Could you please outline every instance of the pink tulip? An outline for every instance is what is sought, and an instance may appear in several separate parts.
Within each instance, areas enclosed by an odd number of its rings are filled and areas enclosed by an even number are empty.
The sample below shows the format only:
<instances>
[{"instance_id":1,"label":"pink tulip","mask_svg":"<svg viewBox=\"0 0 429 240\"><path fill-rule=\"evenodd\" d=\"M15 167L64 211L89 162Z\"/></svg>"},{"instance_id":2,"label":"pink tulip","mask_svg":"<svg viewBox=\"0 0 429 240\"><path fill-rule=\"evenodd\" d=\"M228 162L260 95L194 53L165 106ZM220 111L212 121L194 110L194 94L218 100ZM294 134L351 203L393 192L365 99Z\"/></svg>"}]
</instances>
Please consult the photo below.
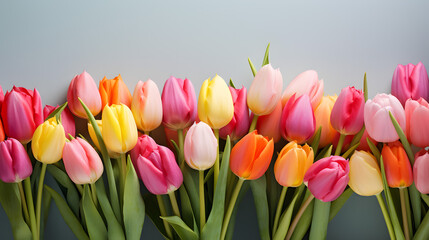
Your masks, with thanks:
<instances>
[{"instance_id":1,"label":"pink tulip","mask_svg":"<svg viewBox=\"0 0 429 240\"><path fill-rule=\"evenodd\" d=\"M417 189L420 193L425 194L429 194L429 155L428 151L427 151L423 149L422 150L417 153L416 152L415 159L413 170L414 182Z\"/></svg>"},{"instance_id":2,"label":"pink tulip","mask_svg":"<svg viewBox=\"0 0 429 240\"><path fill-rule=\"evenodd\" d=\"M364 117L364 108L365 102L363 92L352 87L347 87L342 89L340 94L337 99L333 107L331 112L330 119L332 127L342 134L347 135L353 135L359 132L363 125Z\"/></svg>"},{"instance_id":3,"label":"pink tulip","mask_svg":"<svg viewBox=\"0 0 429 240\"><path fill-rule=\"evenodd\" d=\"M138 137L137 143L134 148L130 151L130 156L134 166L136 166L136 162L139 156L140 155L141 155L146 158L148 158L158 147L157 143L149 136L145 134L142 135Z\"/></svg>"},{"instance_id":4,"label":"pink tulip","mask_svg":"<svg viewBox=\"0 0 429 240\"><path fill-rule=\"evenodd\" d=\"M248 92L247 97L247 103L250 110L255 114L259 116L266 115L270 114L275 108L280 98L283 85L283 81L281 73L278 69L273 69L272 64L267 64L260 69L257 73Z\"/></svg>"},{"instance_id":5,"label":"pink tulip","mask_svg":"<svg viewBox=\"0 0 429 240\"><path fill-rule=\"evenodd\" d=\"M145 82L139 81L136 86L134 90L131 108L137 127L139 130L148 132L153 130L158 127L161 123L163 115L163 111L161 97L156 83L149 79L149 80Z\"/></svg>"},{"instance_id":6,"label":"pink tulip","mask_svg":"<svg viewBox=\"0 0 429 240\"><path fill-rule=\"evenodd\" d=\"M220 129L219 134L222 139L226 139L229 134L232 141L238 140L248 133L249 128L250 124L249 111L246 100L247 92L245 86L240 89L236 89L232 87L229 87L232 97L234 105L234 115L231 121L224 127Z\"/></svg>"},{"instance_id":7,"label":"pink tulip","mask_svg":"<svg viewBox=\"0 0 429 240\"><path fill-rule=\"evenodd\" d=\"M36 128L44 121L43 116L42 105L40 96L37 90L32 91L24 88L14 86L12 91L6 93L2 107L1 117L2 117L5 132L8 137L14 138L23 143L28 143L31 139Z\"/></svg>"},{"instance_id":8,"label":"pink tulip","mask_svg":"<svg viewBox=\"0 0 429 240\"><path fill-rule=\"evenodd\" d=\"M0 114L1 112L2 106L4 99L4 95L3 90L0 84Z\"/></svg>"},{"instance_id":9,"label":"pink tulip","mask_svg":"<svg viewBox=\"0 0 429 240\"><path fill-rule=\"evenodd\" d=\"M406 100L409 99L417 100L421 97L428 101L429 97L429 80L427 72L424 65L420 62L416 65L411 64L405 65L398 64L397 68L396 68L392 79L391 90L392 95L396 96L403 106L405 104Z\"/></svg>"},{"instance_id":10,"label":"pink tulip","mask_svg":"<svg viewBox=\"0 0 429 240\"><path fill-rule=\"evenodd\" d=\"M344 191L349 181L349 162L343 158L339 156L333 156L321 159L316 162L309 168L304 177L304 182L308 183L308 188L313 195L318 199L324 202L328 202L336 200Z\"/></svg>"},{"instance_id":11,"label":"pink tulip","mask_svg":"<svg viewBox=\"0 0 429 240\"><path fill-rule=\"evenodd\" d=\"M281 130L280 126L282 113L282 105L281 100L279 100L273 112L267 115L264 115L259 117L257 122L256 129L257 129L259 134L268 137L268 139L272 139L275 143L279 141L281 138Z\"/></svg>"},{"instance_id":12,"label":"pink tulip","mask_svg":"<svg viewBox=\"0 0 429 240\"><path fill-rule=\"evenodd\" d=\"M87 115L80 102L78 98L82 100L89 109L94 116L95 116L101 111L102 105L101 97L97 86L94 80L88 72L84 71L83 73L74 77L71 82L68 89L67 96L68 106L73 114L81 118L87 119Z\"/></svg>"},{"instance_id":13,"label":"pink tulip","mask_svg":"<svg viewBox=\"0 0 429 240\"><path fill-rule=\"evenodd\" d=\"M164 125L171 129L177 130L182 129L188 127L195 121L197 114L197 104L195 92L193 87L192 82L187 79L183 79L171 77L165 82L161 98L162 99L163 119L162 121Z\"/></svg>"},{"instance_id":14,"label":"pink tulip","mask_svg":"<svg viewBox=\"0 0 429 240\"><path fill-rule=\"evenodd\" d=\"M429 146L429 126L427 122L429 118L429 104L425 99L421 98L417 100L408 99L405 104L406 124L406 131L408 140L414 145L423 148Z\"/></svg>"},{"instance_id":15,"label":"pink tulip","mask_svg":"<svg viewBox=\"0 0 429 240\"><path fill-rule=\"evenodd\" d=\"M364 120L365 126L368 132L369 136L378 142L393 142L399 139L399 137L391 121L389 114L390 111L400 125L404 132L406 132L406 122L405 113L404 109L398 99L392 95L381 93L383 94L378 94L371 100L370 98L366 103L364 109Z\"/></svg>"},{"instance_id":16,"label":"pink tulip","mask_svg":"<svg viewBox=\"0 0 429 240\"><path fill-rule=\"evenodd\" d=\"M32 165L30 160L25 149L21 143L17 140L12 138L8 138L8 139L0 143L0 179L4 182L8 183L19 182L28 177L32 174Z\"/></svg>"},{"instance_id":17,"label":"pink tulip","mask_svg":"<svg viewBox=\"0 0 429 240\"><path fill-rule=\"evenodd\" d=\"M305 94L309 96L313 110L318 106L323 96L324 85L323 80L319 80L317 72L313 70L308 70L295 77L292 81L287 87L283 93L282 97L282 101L283 107L289 99L295 94L296 99L297 98Z\"/></svg>"},{"instance_id":18,"label":"pink tulip","mask_svg":"<svg viewBox=\"0 0 429 240\"><path fill-rule=\"evenodd\" d=\"M68 107L67 107L62 111L61 116L61 121L65 131L66 137L69 138L69 134L74 137L75 137L75 122L74 117ZM44 115L44 119L45 119L55 110L60 106L58 105L55 107L48 105L46 105L43 110Z\"/></svg>"},{"instance_id":19,"label":"pink tulip","mask_svg":"<svg viewBox=\"0 0 429 240\"><path fill-rule=\"evenodd\" d=\"M297 98L294 96L291 97L286 104L283 109L281 120L281 131L282 135L286 140L291 141L295 140L299 144L303 143L310 138L314 134L315 130L316 123L314 115L308 95L305 94Z\"/></svg>"},{"instance_id":20,"label":"pink tulip","mask_svg":"<svg viewBox=\"0 0 429 240\"><path fill-rule=\"evenodd\" d=\"M217 153L218 142L211 128L205 122L200 122L196 124L194 123L187 132L184 144L184 153L185 159L188 165L192 168L198 170L206 170L214 165L216 159Z\"/></svg>"},{"instance_id":21,"label":"pink tulip","mask_svg":"<svg viewBox=\"0 0 429 240\"><path fill-rule=\"evenodd\" d=\"M79 184L90 184L96 182L101 176L103 172L103 164L99 156L93 147L89 143L84 140L80 138L76 138L65 144L63 151L63 160L67 174L74 183Z\"/></svg>"}]
</instances>

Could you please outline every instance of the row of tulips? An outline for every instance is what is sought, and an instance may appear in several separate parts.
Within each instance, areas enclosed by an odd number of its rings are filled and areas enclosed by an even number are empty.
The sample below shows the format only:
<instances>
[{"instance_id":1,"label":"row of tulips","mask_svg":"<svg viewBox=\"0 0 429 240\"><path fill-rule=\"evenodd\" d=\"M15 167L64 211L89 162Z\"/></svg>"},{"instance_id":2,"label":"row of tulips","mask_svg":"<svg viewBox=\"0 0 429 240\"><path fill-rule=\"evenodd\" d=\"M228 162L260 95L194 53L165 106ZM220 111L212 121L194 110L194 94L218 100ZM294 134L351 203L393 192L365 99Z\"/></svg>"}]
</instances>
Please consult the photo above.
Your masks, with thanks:
<instances>
[{"instance_id":1,"label":"row of tulips","mask_svg":"<svg viewBox=\"0 0 429 240\"><path fill-rule=\"evenodd\" d=\"M66 103L60 106L43 108L39 92L17 87L6 93L0 92L0 202L9 218L15 239L40 239L43 235L44 223L49 211L49 204L52 198L66 222L78 239L140 239L145 215L149 216L164 237L168 239L232 239L237 206L250 187L255 201L261 239L301 239L309 231L310 240L326 237L328 223L337 213L353 192L363 196L376 196L391 239L426 239L429 235L429 206L428 163L429 129L425 123L429 116L429 80L424 64L398 66L392 78L392 94L379 94L369 100L365 74L363 91L349 86L341 90L339 96L323 96L324 83L313 70L300 73L282 93L283 79L280 71L268 63L268 46L259 72L249 60L254 79L248 91L245 87L237 90L231 80L229 85L219 76L204 81L197 100L193 85L190 80L171 77L165 82L162 95L154 81L138 82L132 95L120 75L112 79L103 78L98 86L87 71L74 77L69 86ZM149 134L163 124L170 148L158 144ZM87 119L90 142L76 132L74 117ZM59 192L44 184L46 170L57 181ZM277 147L282 148L276 157L274 153ZM396 212L398 201L402 212ZM138 178L143 181L142 193ZM101 112L101 119L94 118ZM395 199L398 191L400 200Z\"/></svg>"}]
</instances>

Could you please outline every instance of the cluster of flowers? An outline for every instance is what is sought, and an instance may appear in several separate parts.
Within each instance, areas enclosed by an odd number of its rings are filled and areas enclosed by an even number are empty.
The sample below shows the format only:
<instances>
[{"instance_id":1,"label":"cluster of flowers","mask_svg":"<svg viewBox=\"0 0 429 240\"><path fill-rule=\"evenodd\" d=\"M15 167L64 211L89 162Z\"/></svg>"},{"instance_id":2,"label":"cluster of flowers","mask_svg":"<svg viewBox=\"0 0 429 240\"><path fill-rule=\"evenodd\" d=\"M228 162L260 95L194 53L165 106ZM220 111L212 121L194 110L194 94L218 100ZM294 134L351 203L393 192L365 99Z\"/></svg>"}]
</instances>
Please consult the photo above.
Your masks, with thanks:
<instances>
[{"instance_id":1,"label":"cluster of flowers","mask_svg":"<svg viewBox=\"0 0 429 240\"><path fill-rule=\"evenodd\" d=\"M66 103L61 106L43 108L39 92L17 87L3 95L0 87L0 202L8 215L16 238L39 239L43 233L42 204L43 199L53 199L69 227L79 239L140 239L145 212L167 239L230 239L232 235L236 204L250 185L254 195L262 239L301 239L310 228L310 239L326 236L327 225L353 192L363 196L377 196L391 239L425 239L428 235L429 215L422 217L429 207L429 170L429 128L425 122L429 117L429 80L424 64L398 66L393 75L392 94L378 94L372 99L367 99L366 75L363 91L350 87L343 88L339 96L323 96L324 83L313 70L300 73L282 93L283 81L280 71L268 63L268 47L262 68L257 72L249 59L254 79L248 91L245 87L237 90L231 80L229 88L220 76L205 80L199 93L198 102L191 80L171 77L166 81L161 95L154 81L138 82L132 95L120 76L101 80L98 87L87 71L74 77L69 86ZM74 116L88 120L88 132L94 147L81 135L76 136ZM161 146L148 135L163 123L170 147ZM44 184L46 169L60 185L63 196ZM271 170L270 166L276 143L283 144L282 137L289 142L280 151ZM398 214L395 208L395 188L399 189L402 212ZM142 197L138 177L150 193ZM288 187L294 188L290 198L286 198ZM101 120L94 119L101 111ZM34 194L37 199L36 204L32 203ZM105 170L106 182L102 177ZM416 148L422 149L414 154ZM402 215L402 227L399 219Z\"/></svg>"}]
</instances>

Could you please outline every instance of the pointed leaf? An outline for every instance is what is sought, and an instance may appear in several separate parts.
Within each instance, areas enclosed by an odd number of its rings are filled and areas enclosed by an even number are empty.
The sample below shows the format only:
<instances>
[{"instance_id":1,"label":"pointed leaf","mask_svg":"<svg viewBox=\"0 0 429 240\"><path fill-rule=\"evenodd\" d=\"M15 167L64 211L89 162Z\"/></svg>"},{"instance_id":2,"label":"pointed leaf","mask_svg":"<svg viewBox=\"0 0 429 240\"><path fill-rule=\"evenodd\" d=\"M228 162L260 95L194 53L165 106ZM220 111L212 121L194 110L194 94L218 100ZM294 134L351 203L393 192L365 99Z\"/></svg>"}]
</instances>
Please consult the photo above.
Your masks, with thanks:
<instances>
[{"instance_id":1,"label":"pointed leaf","mask_svg":"<svg viewBox=\"0 0 429 240\"><path fill-rule=\"evenodd\" d=\"M270 240L269 219L269 213L267 196L266 191L266 178L264 174L263 176L258 179L250 181L250 184L252 191L255 204L259 228L260 238L264 240Z\"/></svg>"},{"instance_id":2,"label":"pointed leaf","mask_svg":"<svg viewBox=\"0 0 429 240\"><path fill-rule=\"evenodd\" d=\"M262 66L264 66L268 64L269 64L269 51L270 43L268 43L265 53L263 61Z\"/></svg>"},{"instance_id":3,"label":"pointed leaf","mask_svg":"<svg viewBox=\"0 0 429 240\"><path fill-rule=\"evenodd\" d=\"M82 199L83 209L89 235L91 239L100 240L109 238L108 237L107 230L103 220L93 202L90 191L88 185L85 185L84 189L84 193Z\"/></svg>"},{"instance_id":4,"label":"pointed leaf","mask_svg":"<svg viewBox=\"0 0 429 240\"><path fill-rule=\"evenodd\" d=\"M426 226L429 226L429 212L428 212L423 219L423 220L420 226L417 230L414 237L414 240L425 240L429 239L429 227Z\"/></svg>"},{"instance_id":5,"label":"pointed leaf","mask_svg":"<svg viewBox=\"0 0 429 240\"><path fill-rule=\"evenodd\" d=\"M188 195L184 186L181 186L179 189L181 207L182 211L182 217L187 226L192 227L194 226L195 220L190 200Z\"/></svg>"},{"instance_id":6,"label":"pointed leaf","mask_svg":"<svg viewBox=\"0 0 429 240\"><path fill-rule=\"evenodd\" d=\"M68 102L66 102L63 104L48 115L49 116L45 118L45 122L48 118L49 119L55 116L57 120L57 122L60 117L61 113L65 108L67 106Z\"/></svg>"},{"instance_id":7,"label":"pointed leaf","mask_svg":"<svg viewBox=\"0 0 429 240\"><path fill-rule=\"evenodd\" d=\"M253 64L250 59L249 57L248 59L249 65L251 69L253 76L255 76L257 72Z\"/></svg>"},{"instance_id":8,"label":"pointed leaf","mask_svg":"<svg viewBox=\"0 0 429 240\"><path fill-rule=\"evenodd\" d=\"M364 92L364 97L365 103L368 99L368 90L367 79L367 75L365 71L364 78L364 82L363 86Z\"/></svg>"},{"instance_id":9,"label":"pointed leaf","mask_svg":"<svg viewBox=\"0 0 429 240\"><path fill-rule=\"evenodd\" d=\"M199 239L197 234L184 223L182 219L176 216L170 216L166 217L161 217L161 219L163 219L167 221L174 229L181 239L192 240L197 240Z\"/></svg>"},{"instance_id":10,"label":"pointed leaf","mask_svg":"<svg viewBox=\"0 0 429 240\"><path fill-rule=\"evenodd\" d=\"M229 85L235 89L236 89L236 88L231 78L230 77Z\"/></svg>"},{"instance_id":11,"label":"pointed leaf","mask_svg":"<svg viewBox=\"0 0 429 240\"><path fill-rule=\"evenodd\" d=\"M354 136L349 146L353 146L358 143L360 143L360 141L365 131L365 126L363 126L359 132Z\"/></svg>"},{"instance_id":12,"label":"pointed leaf","mask_svg":"<svg viewBox=\"0 0 429 240\"><path fill-rule=\"evenodd\" d=\"M366 139L370 149L371 149L371 150L373 154L376 158L376 159L380 159L381 154L377 147L375 146L369 138Z\"/></svg>"},{"instance_id":13,"label":"pointed leaf","mask_svg":"<svg viewBox=\"0 0 429 240\"><path fill-rule=\"evenodd\" d=\"M313 142L312 140L311 146L313 150L315 153L316 154L318 149L321 135L322 127L321 125L315 133L313 137Z\"/></svg>"},{"instance_id":14,"label":"pointed leaf","mask_svg":"<svg viewBox=\"0 0 429 240\"><path fill-rule=\"evenodd\" d=\"M405 134L397 121L390 111L389 113L390 117L392 122L404 148L411 163L411 166L413 166L414 162L414 155L410 145L405 135Z\"/></svg>"},{"instance_id":15,"label":"pointed leaf","mask_svg":"<svg viewBox=\"0 0 429 240\"><path fill-rule=\"evenodd\" d=\"M358 144L352 145L350 146L353 146L349 148L342 156L343 158L347 159L357 148L360 144L360 142L356 143Z\"/></svg>"}]
</instances>

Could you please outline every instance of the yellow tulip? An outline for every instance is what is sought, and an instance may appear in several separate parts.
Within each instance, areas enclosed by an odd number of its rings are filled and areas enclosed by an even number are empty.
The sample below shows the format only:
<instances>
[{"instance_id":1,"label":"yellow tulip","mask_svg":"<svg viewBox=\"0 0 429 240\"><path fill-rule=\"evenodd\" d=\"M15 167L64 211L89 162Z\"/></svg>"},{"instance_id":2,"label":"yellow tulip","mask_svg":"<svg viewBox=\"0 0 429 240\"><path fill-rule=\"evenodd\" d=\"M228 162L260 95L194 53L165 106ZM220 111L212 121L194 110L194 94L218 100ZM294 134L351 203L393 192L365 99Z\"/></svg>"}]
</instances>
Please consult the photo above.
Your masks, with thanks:
<instances>
[{"instance_id":1,"label":"yellow tulip","mask_svg":"<svg viewBox=\"0 0 429 240\"><path fill-rule=\"evenodd\" d=\"M212 80L208 79L205 80L201 88L198 101L198 116L200 120L208 124L211 128L215 129L219 129L227 125L232 119L234 114L234 110L233 101L230 91L226 83L220 76L216 75Z\"/></svg>"},{"instance_id":2,"label":"yellow tulip","mask_svg":"<svg viewBox=\"0 0 429 240\"><path fill-rule=\"evenodd\" d=\"M98 150L100 150L100 148L99 143L94 130L90 122L88 122L88 131L91 139ZM119 158L120 156L120 154L113 152L109 150L108 149L108 153L110 157L111 158ZM96 120L96 122L100 130L101 133L102 131L102 120Z\"/></svg>"},{"instance_id":3,"label":"yellow tulip","mask_svg":"<svg viewBox=\"0 0 429 240\"><path fill-rule=\"evenodd\" d=\"M66 141L64 128L61 123L57 123L56 118L51 118L46 121L37 127L33 135L32 140L32 151L35 158L39 161L46 164L50 164L54 163L58 161L62 158L63 149Z\"/></svg>"},{"instance_id":4,"label":"yellow tulip","mask_svg":"<svg viewBox=\"0 0 429 240\"><path fill-rule=\"evenodd\" d=\"M369 153L365 151L355 151L351 158L349 163L350 169L349 175L350 179L348 184L353 191L358 194L362 196L370 196L379 194L383 189L382 179L380 170L377 161L375 157Z\"/></svg>"},{"instance_id":5,"label":"yellow tulip","mask_svg":"<svg viewBox=\"0 0 429 240\"><path fill-rule=\"evenodd\" d=\"M102 115L102 136L108 150L117 153L125 153L132 149L136 145L138 136L138 131L131 111L126 105L122 104L118 105L114 104L111 106L105 106Z\"/></svg>"}]
</instances>

